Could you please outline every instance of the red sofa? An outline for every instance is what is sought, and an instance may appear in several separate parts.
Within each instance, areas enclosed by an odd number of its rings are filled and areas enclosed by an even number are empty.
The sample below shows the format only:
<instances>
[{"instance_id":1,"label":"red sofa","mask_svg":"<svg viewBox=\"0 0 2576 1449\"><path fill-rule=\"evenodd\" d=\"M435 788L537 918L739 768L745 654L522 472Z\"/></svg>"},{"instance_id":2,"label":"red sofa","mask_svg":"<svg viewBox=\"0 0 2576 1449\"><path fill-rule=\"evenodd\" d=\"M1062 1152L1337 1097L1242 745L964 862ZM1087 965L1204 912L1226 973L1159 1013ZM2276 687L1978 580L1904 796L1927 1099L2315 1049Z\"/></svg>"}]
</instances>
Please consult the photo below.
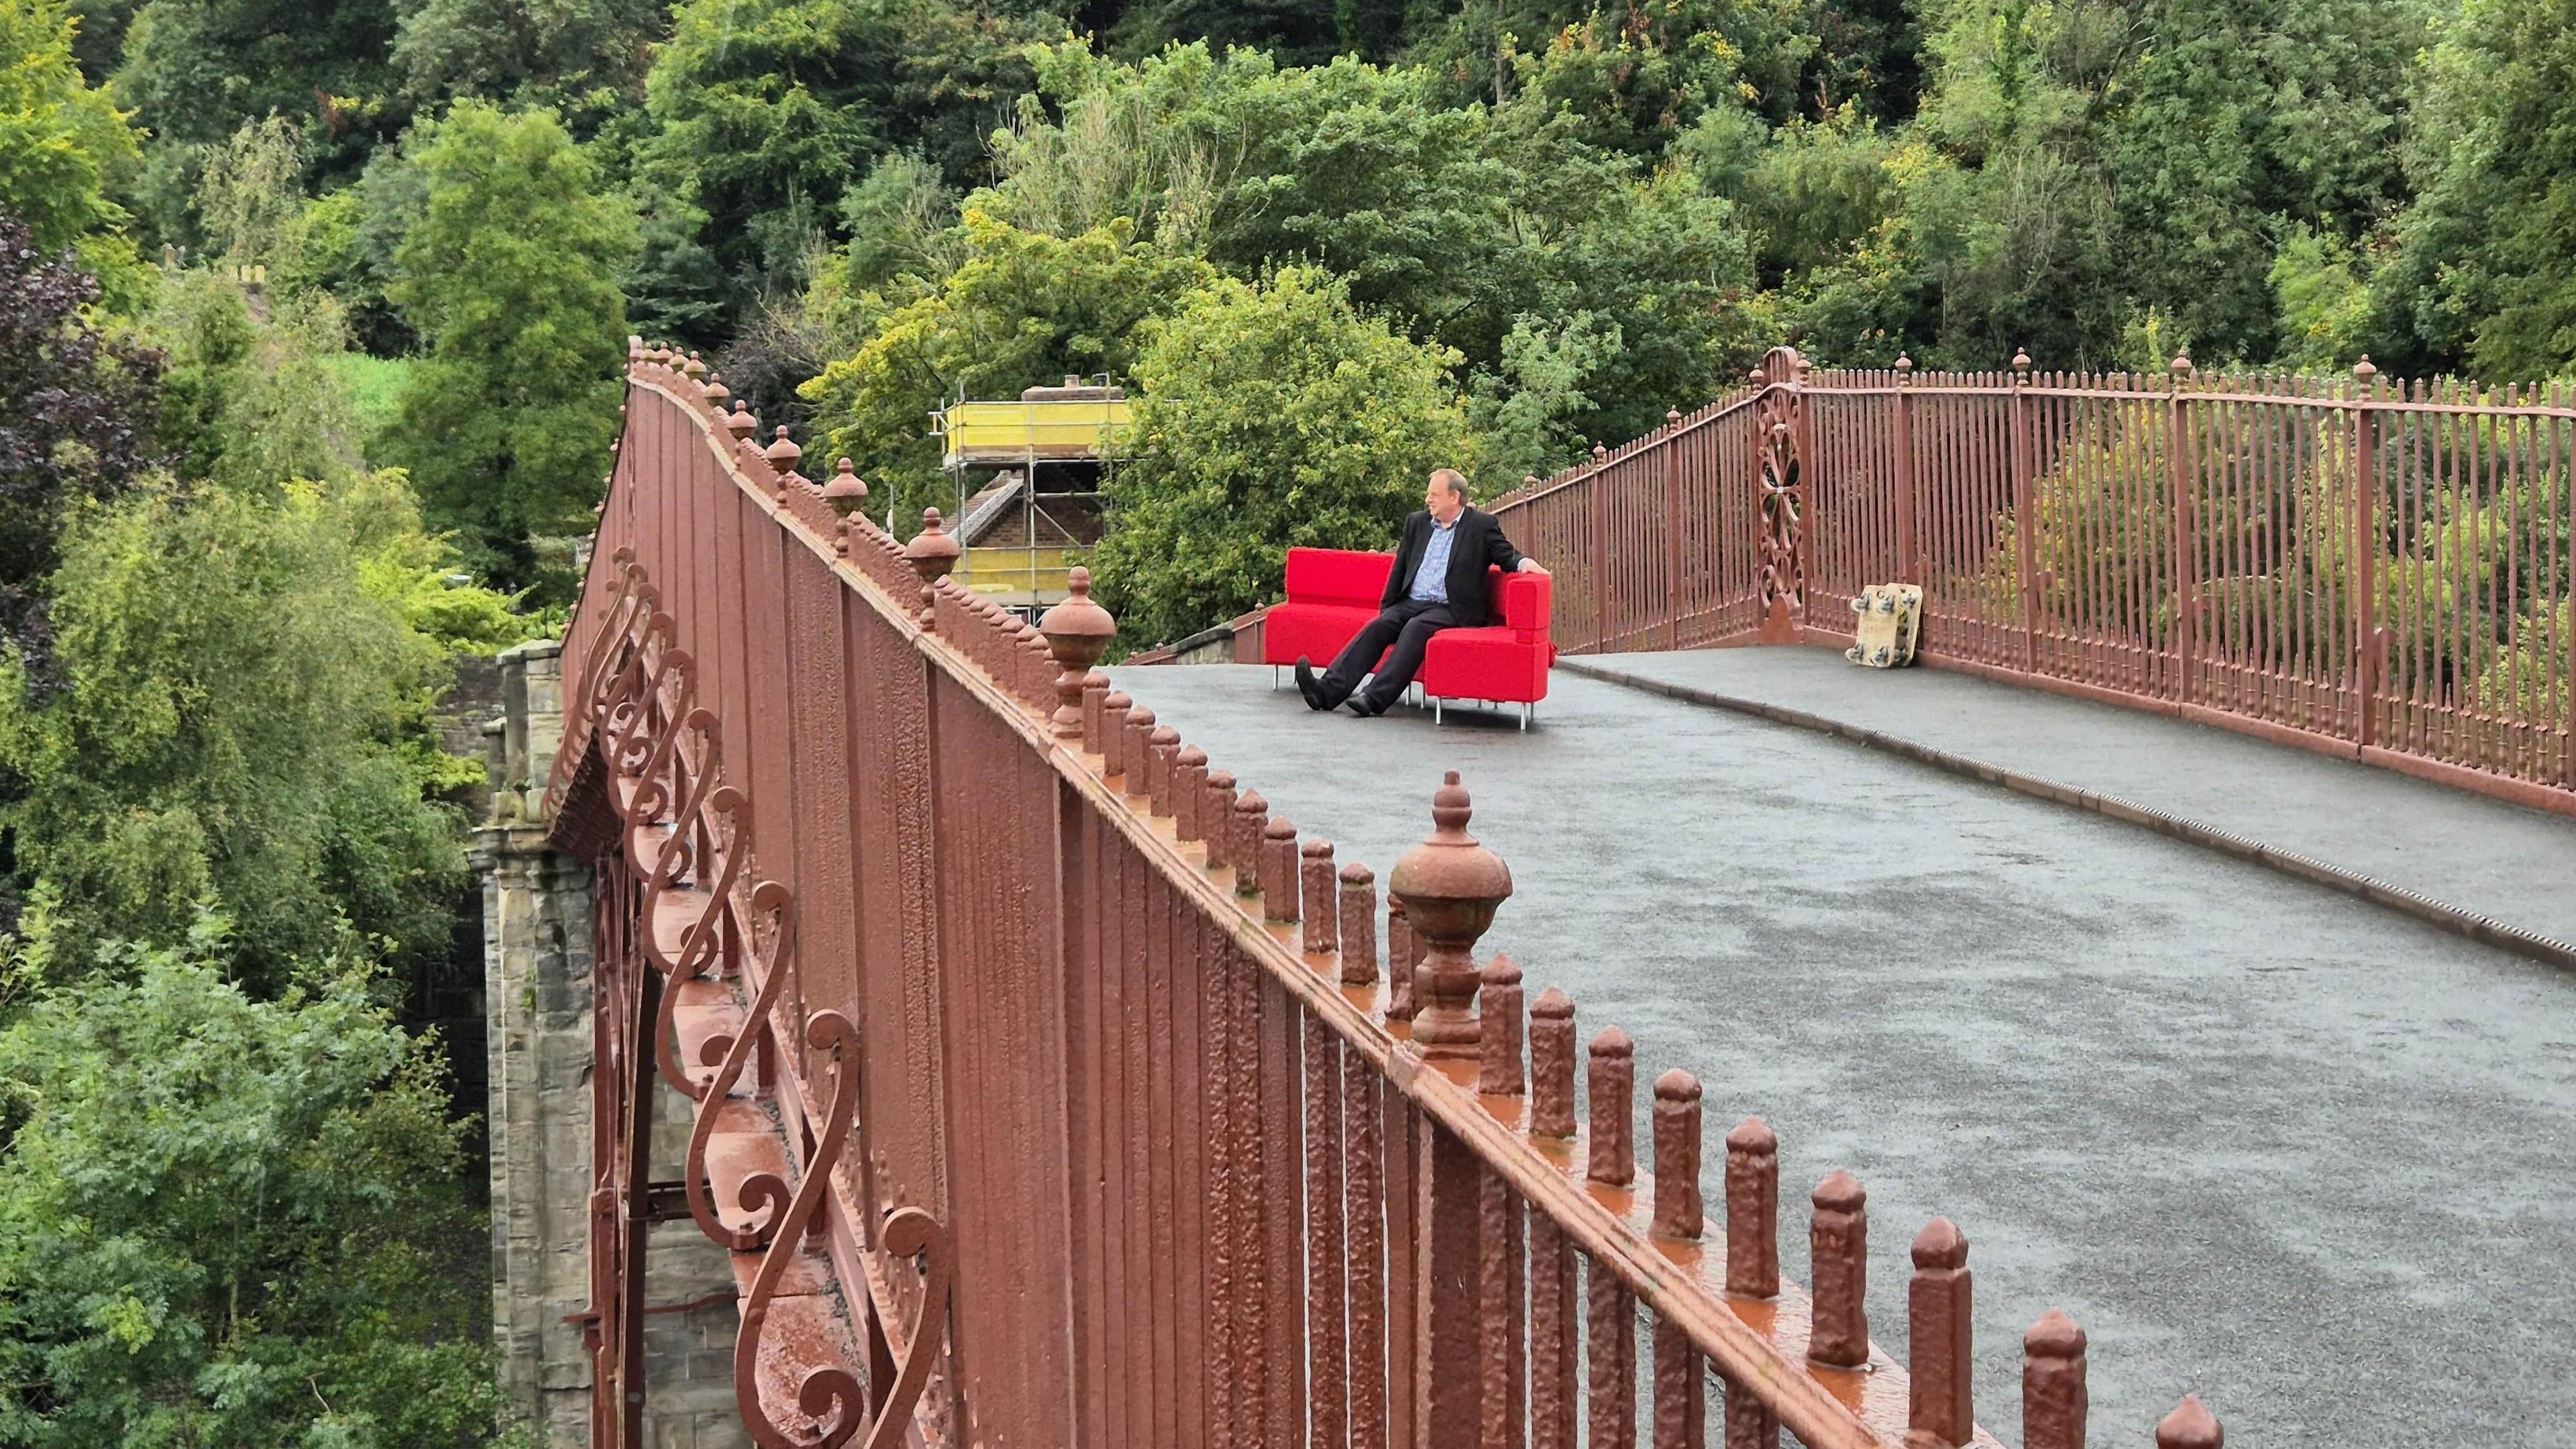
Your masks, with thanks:
<instances>
[{"instance_id":1,"label":"red sofa","mask_svg":"<svg viewBox=\"0 0 2576 1449\"><path fill-rule=\"evenodd\" d=\"M1545 573L1502 574L1490 571L1499 621L1487 627L1448 629L1433 635L1417 684L1434 705L1436 721L1446 700L1476 700L1523 705L1521 727L1526 729L1534 704L1545 697L1555 650L1549 630L1553 580ZM1266 611L1263 630L1263 661L1277 667L1307 656L1320 670L1375 616L1395 557L1390 553L1291 548L1286 559L1286 600Z\"/></svg>"}]
</instances>

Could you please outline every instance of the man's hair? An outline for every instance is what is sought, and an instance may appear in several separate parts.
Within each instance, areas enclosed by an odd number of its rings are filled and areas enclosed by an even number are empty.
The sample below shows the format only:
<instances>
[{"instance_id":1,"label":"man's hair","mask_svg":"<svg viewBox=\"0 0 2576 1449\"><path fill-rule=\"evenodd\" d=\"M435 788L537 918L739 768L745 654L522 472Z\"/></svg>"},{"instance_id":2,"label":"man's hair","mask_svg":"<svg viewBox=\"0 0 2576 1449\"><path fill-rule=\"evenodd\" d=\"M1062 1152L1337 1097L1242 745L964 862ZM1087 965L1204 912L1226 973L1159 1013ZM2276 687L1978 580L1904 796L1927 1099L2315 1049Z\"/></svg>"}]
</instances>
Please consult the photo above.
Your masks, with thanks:
<instances>
[{"instance_id":1,"label":"man's hair","mask_svg":"<svg viewBox=\"0 0 2576 1449\"><path fill-rule=\"evenodd\" d=\"M1468 491L1468 481L1463 474L1454 469L1442 468L1432 473L1430 481L1443 485L1451 493L1462 498L1466 498Z\"/></svg>"}]
</instances>

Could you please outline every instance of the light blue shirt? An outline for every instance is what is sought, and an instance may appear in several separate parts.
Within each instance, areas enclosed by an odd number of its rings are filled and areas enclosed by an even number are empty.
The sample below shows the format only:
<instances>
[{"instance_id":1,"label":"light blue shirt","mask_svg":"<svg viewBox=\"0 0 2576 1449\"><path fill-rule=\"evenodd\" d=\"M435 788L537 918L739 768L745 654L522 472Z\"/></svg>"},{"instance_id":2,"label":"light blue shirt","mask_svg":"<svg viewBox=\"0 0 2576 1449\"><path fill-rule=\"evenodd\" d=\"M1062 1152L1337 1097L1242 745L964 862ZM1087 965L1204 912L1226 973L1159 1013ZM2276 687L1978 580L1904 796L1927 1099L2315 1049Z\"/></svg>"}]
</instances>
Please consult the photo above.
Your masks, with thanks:
<instances>
[{"instance_id":1,"label":"light blue shirt","mask_svg":"<svg viewBox=\"0 0 2576 1449\"><path fill-rule=\"evenodd\" d=\"M1422 602L1447 603L1446 573L1453 546L1456 520L1446 525L1435 523L1420 564L1409 588L1408 599Z\"/></svg>"}]
</instances>

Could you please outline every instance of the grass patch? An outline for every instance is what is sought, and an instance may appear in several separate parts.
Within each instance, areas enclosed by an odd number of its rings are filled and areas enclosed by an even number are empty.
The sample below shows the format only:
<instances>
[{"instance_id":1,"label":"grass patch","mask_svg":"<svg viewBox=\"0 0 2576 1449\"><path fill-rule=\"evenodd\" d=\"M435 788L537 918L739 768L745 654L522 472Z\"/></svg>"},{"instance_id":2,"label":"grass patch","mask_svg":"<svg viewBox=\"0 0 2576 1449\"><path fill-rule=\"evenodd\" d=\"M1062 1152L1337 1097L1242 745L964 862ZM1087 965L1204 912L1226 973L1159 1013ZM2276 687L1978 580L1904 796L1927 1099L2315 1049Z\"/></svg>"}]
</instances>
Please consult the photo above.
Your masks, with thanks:
<instances>
[{"instance_id":1,"label":"grass patch","mask_svg":"<svg viewBox=\"0 0 2576 1449\"><path fill-rule=\"evenodd\" d=\"M401 389L417 362L409 358L382 358L360 353L343 353L327 359L327 363L347 387L355 407L362 437L371 443L396 416Z\"/></svg>"}]
</instances>

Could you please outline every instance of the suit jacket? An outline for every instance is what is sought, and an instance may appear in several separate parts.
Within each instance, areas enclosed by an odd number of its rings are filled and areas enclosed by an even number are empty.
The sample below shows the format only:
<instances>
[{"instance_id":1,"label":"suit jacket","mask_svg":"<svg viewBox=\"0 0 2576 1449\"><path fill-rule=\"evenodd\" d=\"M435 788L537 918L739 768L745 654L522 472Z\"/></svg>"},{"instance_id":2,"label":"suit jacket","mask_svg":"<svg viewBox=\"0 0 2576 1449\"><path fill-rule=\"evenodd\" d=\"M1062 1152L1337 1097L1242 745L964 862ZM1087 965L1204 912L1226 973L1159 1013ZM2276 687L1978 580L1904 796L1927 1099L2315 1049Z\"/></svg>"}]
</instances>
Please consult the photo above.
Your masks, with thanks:
<instances>
[{"instance_id":1,"label":"suit jacket","mask_svg":"<svg viewBox=\"0 0 2576 1449\"><path fill-rule=\"evenodd\" d=\"M1482 627L1489 623L1493 613L1487 571L1489 564L1509 573L1516 571L1522 558L1492 516L1471 506L1465 509L1455 524L1445 581L1448 605L1458 627ZM1405 524L1380 609L1389 608L1407 597L1434 527L1428 511L1416 511Z\"/></svg>"}]
</instances>

